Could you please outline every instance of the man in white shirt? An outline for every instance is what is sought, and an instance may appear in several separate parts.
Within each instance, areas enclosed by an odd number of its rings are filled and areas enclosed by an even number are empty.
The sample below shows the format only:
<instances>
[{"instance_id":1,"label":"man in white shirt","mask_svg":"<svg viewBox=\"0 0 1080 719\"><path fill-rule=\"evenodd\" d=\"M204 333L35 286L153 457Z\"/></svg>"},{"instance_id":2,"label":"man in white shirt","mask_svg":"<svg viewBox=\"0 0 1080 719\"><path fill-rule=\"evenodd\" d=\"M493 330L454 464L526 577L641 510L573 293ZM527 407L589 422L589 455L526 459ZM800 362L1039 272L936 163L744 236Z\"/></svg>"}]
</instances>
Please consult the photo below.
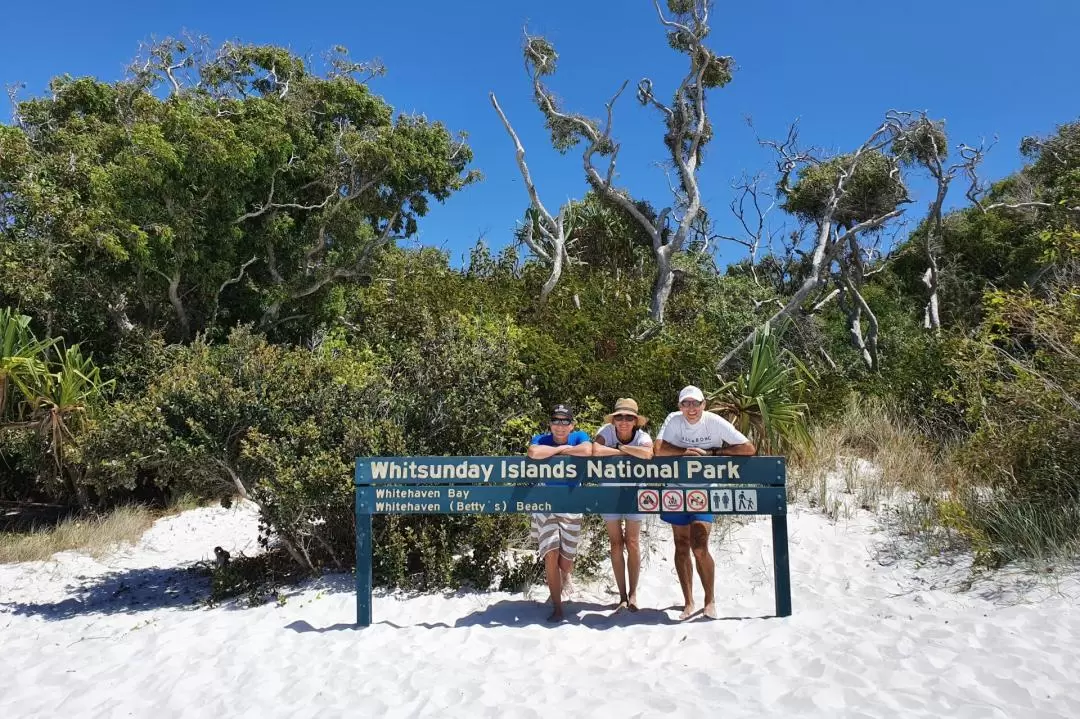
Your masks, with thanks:
<instances>
[{"instance_id":1,"label":"man in white shirt","mask_svg":"<svg viewBox=\"0 0 1080 719\"><path fill-rule=\"evenodd\" d=\"M679 411L668 415L658 433L654 448L654 456L705 456L709 455L748 456L755 454L757 448L728 421L719 415L704 410L705 399L702 391L694 386L687 386L679 393ZM715 566L709 550L709 539L713 518L712 514L662 513L660 518L672 525L675 548L675 564L684 600L684 608L678 619L683 620L693 615L696 609L693 599L693 567L695 563L704 589L704 614L710 618L717 618L714 595Z\"/></svg>"}]
</instances>

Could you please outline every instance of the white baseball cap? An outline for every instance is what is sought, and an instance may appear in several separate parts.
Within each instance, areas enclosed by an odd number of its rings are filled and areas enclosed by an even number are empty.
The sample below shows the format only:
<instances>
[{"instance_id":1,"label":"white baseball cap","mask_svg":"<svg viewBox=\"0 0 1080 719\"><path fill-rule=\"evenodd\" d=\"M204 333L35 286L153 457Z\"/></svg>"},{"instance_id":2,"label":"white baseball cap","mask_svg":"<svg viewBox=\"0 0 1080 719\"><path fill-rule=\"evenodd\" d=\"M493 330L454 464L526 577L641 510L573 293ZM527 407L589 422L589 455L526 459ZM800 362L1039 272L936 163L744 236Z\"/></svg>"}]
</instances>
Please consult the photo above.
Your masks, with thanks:
<instances>
[{"instance_id":1,"label":"white baseball cap","mask_svg":"<svg viewBox=\"0 0 1080 719\"><path fill-rule=\"evenodd\" d=\"M679 403L686 399L693 399L699 402L701 402L705 400L702 390L695 386L691 385L683 388L679 394Z\"/></svg>"}]
</instances>

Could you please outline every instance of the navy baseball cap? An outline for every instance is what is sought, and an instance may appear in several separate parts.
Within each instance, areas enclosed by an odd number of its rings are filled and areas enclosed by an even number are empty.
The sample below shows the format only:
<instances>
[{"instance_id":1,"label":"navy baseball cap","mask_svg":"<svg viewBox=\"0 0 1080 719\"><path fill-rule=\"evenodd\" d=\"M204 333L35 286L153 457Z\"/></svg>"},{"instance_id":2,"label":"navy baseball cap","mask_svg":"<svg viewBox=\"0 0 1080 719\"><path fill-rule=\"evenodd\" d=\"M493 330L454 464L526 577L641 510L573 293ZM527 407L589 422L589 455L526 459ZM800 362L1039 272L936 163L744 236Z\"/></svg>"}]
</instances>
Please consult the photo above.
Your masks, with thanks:
<instances>
[{"instance_id":1,"label":"navy baseball cap","mask_svg":"<svg viewBox=\"0 0 1080 719\"><path fill-rule=\"evenodd\" d=\"M574 419L573 412L569 406L565 404L557 404L552 410L550 414L550 419L567 419L572 421Z\"/></svg>"}]
</instances>

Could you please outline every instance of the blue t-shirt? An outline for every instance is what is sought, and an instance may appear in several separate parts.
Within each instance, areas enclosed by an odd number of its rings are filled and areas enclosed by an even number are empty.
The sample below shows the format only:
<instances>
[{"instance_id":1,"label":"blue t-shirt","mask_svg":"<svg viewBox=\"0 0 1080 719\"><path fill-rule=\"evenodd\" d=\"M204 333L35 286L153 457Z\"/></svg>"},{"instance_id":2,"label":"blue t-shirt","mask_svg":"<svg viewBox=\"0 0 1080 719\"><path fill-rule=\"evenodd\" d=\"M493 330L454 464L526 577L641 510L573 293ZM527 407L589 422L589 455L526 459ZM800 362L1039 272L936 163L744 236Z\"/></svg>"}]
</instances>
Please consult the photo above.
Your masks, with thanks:
<instances>
[{"instance_id":1,"label":"blue t-shirt","mask_svg":"<svg viewBox=\"0 0 1080 719\"><path fill-rule=\"evenodd\" d=\"M555 446L559 446L555 441L552 433L550 431L545 433L534 435L530 441L530 445ZM576 446L584 442L590 442L589 434L582 430L574 430L568 436L565 444L571 446Z\"/></svg>"},{"instance_id":2,"label":"blue t-shirt","mask_svg":"<svg viewBox=\"0 0 1080 719\"><path fill-rule=\"evenodd\" d=\"M582 430L574 430L568 436L565 444L569 446L576 446L585 442L591 441L588 433ZM545 433L534 435L530 441L530 445L553 446L559 446L555 441L552 433L550 431ZM541 486L576 486L580 484L580 481L558 480L551 480L546 482L541 483Z\"/></svg>"}]
</instances>

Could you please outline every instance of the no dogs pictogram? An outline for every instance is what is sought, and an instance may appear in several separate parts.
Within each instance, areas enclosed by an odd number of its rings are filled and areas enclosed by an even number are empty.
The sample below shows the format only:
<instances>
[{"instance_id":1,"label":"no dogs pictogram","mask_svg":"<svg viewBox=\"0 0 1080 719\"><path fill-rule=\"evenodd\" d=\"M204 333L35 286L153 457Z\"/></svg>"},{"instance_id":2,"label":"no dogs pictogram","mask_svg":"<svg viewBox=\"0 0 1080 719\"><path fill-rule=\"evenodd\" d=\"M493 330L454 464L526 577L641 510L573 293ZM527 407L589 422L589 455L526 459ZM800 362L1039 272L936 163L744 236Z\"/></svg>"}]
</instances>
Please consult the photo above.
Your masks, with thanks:
<instances>
[{"instance_id":1,"label":"no dogs pictogram","mask_svg":"<svg viewBox=\"0 0 1080 719\"><path fill-rule=\"evenodd\" d=\"M708 506L708 498L705 490L697 489L687 491L686 496L686 505L688 510L692 512L701 512L707 510Z\"/></svg>"}]
</instances>

